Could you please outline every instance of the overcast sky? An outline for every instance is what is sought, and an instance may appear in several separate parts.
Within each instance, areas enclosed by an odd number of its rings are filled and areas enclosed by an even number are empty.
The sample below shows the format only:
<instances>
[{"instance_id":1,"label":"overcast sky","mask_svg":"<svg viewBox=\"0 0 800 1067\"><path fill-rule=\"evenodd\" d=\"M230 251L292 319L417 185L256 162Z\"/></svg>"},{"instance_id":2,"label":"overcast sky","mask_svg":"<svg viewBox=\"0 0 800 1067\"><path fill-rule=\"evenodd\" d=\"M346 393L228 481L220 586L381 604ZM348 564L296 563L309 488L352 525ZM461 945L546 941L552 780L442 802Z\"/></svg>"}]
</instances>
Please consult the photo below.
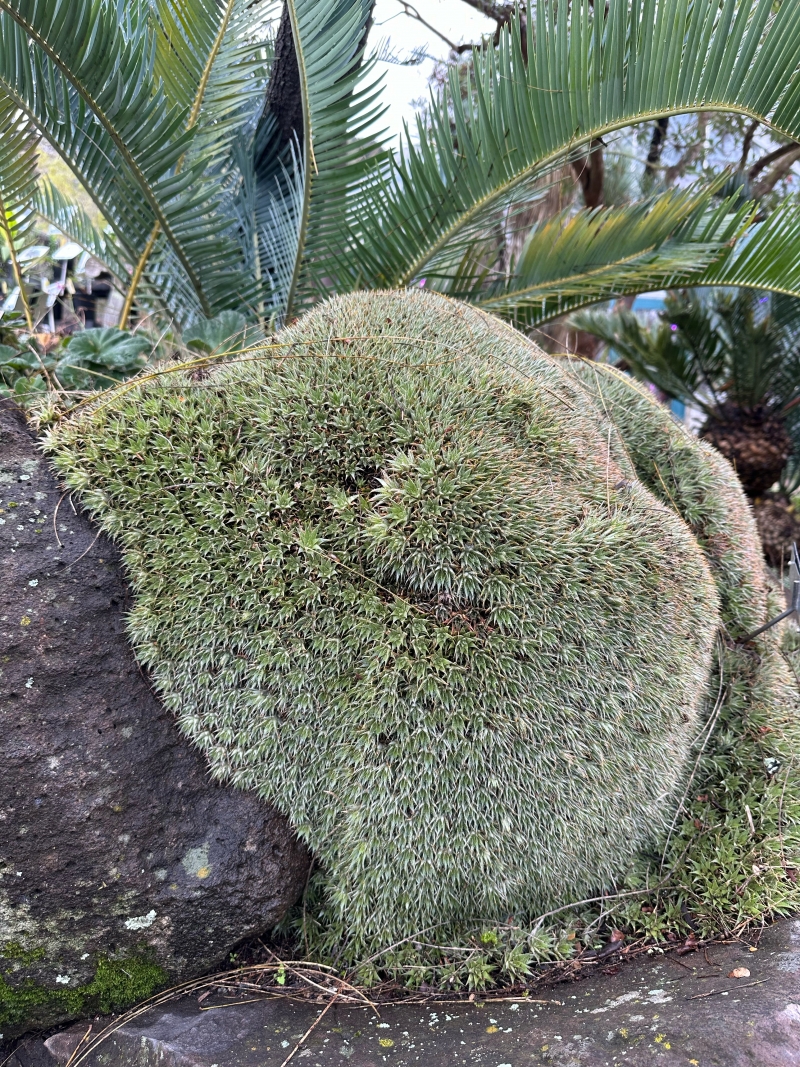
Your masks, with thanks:
<instances>
[{"instance_id":1,"label":"overcast sky","mask_svg":"<svg viewBox=\"0 0 800 1067\"><path fill-rule=\"evenodd\" d=\"M377 0L374 13L374 25L370 37L370 48L374 50L385 44L400 59L410 58L416 49L423 49L427 57L420 65L402 66L387 62L377 63L377 73L384 75L384 99L390 106L383 124L388 126L395 135L402 130L403 119L410 120L414 114L413 102L428 96L428 81L436 61L446 59L449 51L448 45L418 21L407 16L398 0ZM461 0L417 0L414 6L425 20L456 44L480 40L482 34L495 31L495 23L482 16Z\"/></svg>"}]
</instances>

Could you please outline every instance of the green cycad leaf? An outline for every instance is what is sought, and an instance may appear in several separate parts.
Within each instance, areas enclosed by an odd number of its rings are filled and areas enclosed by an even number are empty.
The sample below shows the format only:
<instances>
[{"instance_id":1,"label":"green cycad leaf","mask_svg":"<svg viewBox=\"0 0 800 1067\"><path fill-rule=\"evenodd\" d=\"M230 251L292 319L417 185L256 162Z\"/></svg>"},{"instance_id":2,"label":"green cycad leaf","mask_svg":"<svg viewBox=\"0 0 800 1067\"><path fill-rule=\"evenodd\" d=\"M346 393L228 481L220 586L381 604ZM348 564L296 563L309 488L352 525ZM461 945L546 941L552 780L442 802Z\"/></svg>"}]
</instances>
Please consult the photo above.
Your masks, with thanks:
<instances>
[{"instance_id":1,"label":"green cycad leaf","mask_svg":"<svg viewBox=\"0 0 800 1067\"><path fill-rule=\"evenodd\" d=\"M155 42L154 74L161 81L165 96L170 105L183 109L189 114L192 108L208 57L212 51L220 26L221 5L215 0L151 0L149 13Z\"/></svg>"},{"instance_id":2,"label":"green cycad leaf","mask_svg":"<svg viewBox=\"0 0 800 1067\"><path fill-rule=\"evenodd\" d=\"M164 92L154 85L153 50L146 20L132 17L137 5L122 9L110 0L0 0L0 79L11 96L26 109L44 135L60 151L98 202L123 245L136 257L158 222L177 264L205 310L227 300L239 286L240 253L235 243L221 235L230 222L213 211L220 191L202 183L200 166L187 166L178 174L175 167L192 143L192 132L185 129L186 109L169 107Z\"/></svg>"},{"instance_id":3,"label":"green cycad leaf","mask_svg":"<svg viewBox=\"0 0 800 1067\"><path fill-rule=\"evenodd\" d=\"M151 0L153 33L155 41L155 75L161 79L167 100L188 111L190 123L198 128L189 153L191 157L202 155L206 170L229 162L232 141L262 102L272 60L272 24L281 7L278 0Z\"/></svg>"},{"instance_id":4,"label":"green cycad leaf","mask_svg":"<svg viewBox=\"0 0 800 1067\"><path fill-rule=\"evenodd\" d=\"M796 196L783 201L767 219L752 226L748 233L714 262L691 283L695 285L724 286L738 286L768 290L778 293L800 296L800 201Z\"/></svg>"},{"instance_id":5,"label":"green cycad leaf","mask_svg":"<svg viewBox=\"0 0 800 1067\"><path fill-rule=\"evenodd\" d=\"M374 137L364 135L364 131L383 111L376 103L376 85L363 83L364 69L360 67L366 25L371 9L370 0L288 0L303 98L304 138L302 149L302 170L296 172L302 181L302 197L297 225L297 250L285 300L285 312L288 318L323 289L332 287L331 272L336 269L335 250L341 248L353 213L357 213L358 192L381 146ZM291 194L284 193L275 203L291 203ZM283 181L283 191L292 183Z\"/></svg>"},{"instance_id":6,"label":"green cycad leaf","mask_svg":"<svg viewBox=\"0 0 800 1067\"><path fill-rule=\"evenodd\" d=\"M592 277L587 277L583 290L561 288L559 282L540 290L541 303L537 306L523 294L517 310L510 301L503 307L500 300L486 302L485 306L527 325L536 325L560 314L604 299L656 289L686 287L739 287L769 291L793 298L800 297L800 260L796 251L800 243L800 199L793 197L784 201L766 220L752 224L742 231L742 224L755 209L747 203L727 218L725 203L705 219L689 218L672 239L666 242L652 255L632 264L632 274L625 263L609 263L598 285ZM787 300L777 307L786 320L793 322L799 317L795 300Z\"/></svg>"},{"instance_id":7,"label":"green cycad leaf","mask_svg":"<svg viewBox=\"0 0 800 1067\"><path fill-rule=\"evenodd\" d=\"M784 2L772 18L772 0L610 0L607 5L578 0L569 5L542 0L529 24L525 63L518 20L501 33L499 47L475 54L474 69L464 98L456 72L451 72L449 92L430 110L430 125L418 124L418 144L407 136L403 156L391 173L376 174L371 212L362 218L350 284L373 287L404 285L436 268L439 258L453 264L465 253L468 244L515 197L529 195L529 184L557 161L597 137L653 117L692 111L734 111L759 119L791 137L800 137L800 4Z\"/></svg>"},{"instance_id":8,"label":"green cycad leaf","mask_svg":"<svg viewBox=\"0 0 800 1067\"><path fill-rule=\"evenodd\" d=\"M277 10L273 0L151 0L151 22L156 51L155 73L165 87L166 96L187 112L186 126L194 135L192 143L174 166L176 175L186 166L207 185L214 184L217 214L230 237L237 236L238 270L231 278L230 263L221 260L222 273L216 280L212 270L210 283L221 282L221 298L214 303L241 306L255 300L254 289L246 274L251 244L242 230L242 220L230 210L242 181L232 151L234 135L248 137L242 130L252 119L266 87L269 67L268 50L263 45L268 39L270 20ZM171 291L163 295L174 300L179 291L184 321L192 321L196 310L186 289L173 290L175 248L156 222L135 265L120 324L124 326L146 269Z\"/></svg>"},{"instance_id":9,"label":"green cycad leaf","mask_svg":"<svg viewBox=\"0 0 800 1067\"><path fill-rule=\"evenodd\" d=\"M305 189L304 170L295 141L280 149L273 116L267 114L259 125L255 152L247 152L237 147L237 156L242 182L235 206L241 220L240 225L252 249L252 272L259 284L259 318L263 321L276 321L284 316L288 295L298 264ZM267 149L262 152L257 150L263 146Z\"/></svg>"},{"instance_id":10,"label":"green cycad leaf","mask_svg":"<svg viewBox=\"0 0 800 1067\"><path fill-rule=\"evenodd\" d=\"M753 208L732 198L712 207L713 187L699 190L672 191L642 202L617 208L584 210L572 215L566 212L546 221L532 231L510 276L496 280L476 272L472 291L454 293L522 326L534 326L582 306L620 296L670 286L690 283L725 252L753 215ZM463 277L468 273L462 265L458 274Z\"/></svg>"},{"instance_id":11,"label":"green cycad leaf","mask_svg":"<svg viewBox=\"0 0 800 1067\"><path fill-rule=\"evenodd\" d=\"M35 198L38 175L38 138L27 118L7 96L0 91L0 210L0 246L5 245L11 264L15 282L18 288L28 328L32 331L34 324L23 281L18 255L30 238L36 219Z\"/></svg>"}]
</instances>

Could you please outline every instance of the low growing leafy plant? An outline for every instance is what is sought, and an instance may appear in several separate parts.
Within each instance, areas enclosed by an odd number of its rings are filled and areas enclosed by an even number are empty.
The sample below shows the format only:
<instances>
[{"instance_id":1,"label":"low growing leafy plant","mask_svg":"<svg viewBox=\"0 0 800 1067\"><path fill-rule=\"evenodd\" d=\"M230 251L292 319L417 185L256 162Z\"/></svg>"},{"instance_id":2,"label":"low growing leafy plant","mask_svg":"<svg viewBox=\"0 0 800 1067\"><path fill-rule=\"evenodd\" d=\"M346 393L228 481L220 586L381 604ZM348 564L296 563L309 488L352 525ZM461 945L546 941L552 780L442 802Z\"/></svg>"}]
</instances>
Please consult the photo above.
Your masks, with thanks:
<instances>
[{"instance_id":1,"label":"low growing leafy plant","mask_svg":"<svg viewBox=\"0 0 800 1067\"><path fill-rule=\"evenodd\" d=\"M61 394L62 401L71 392L83 392L101 389L135 376L147 363L153 344L150 338L114 328L96 328L82 331L67 337L49 351L40 345L35 336L22 332L16 335L9 329L4 333L11 344L0 344L0 396L11 397L23 407L42 400L49 391L52 395Z\"/></svg>"}]
</instances>

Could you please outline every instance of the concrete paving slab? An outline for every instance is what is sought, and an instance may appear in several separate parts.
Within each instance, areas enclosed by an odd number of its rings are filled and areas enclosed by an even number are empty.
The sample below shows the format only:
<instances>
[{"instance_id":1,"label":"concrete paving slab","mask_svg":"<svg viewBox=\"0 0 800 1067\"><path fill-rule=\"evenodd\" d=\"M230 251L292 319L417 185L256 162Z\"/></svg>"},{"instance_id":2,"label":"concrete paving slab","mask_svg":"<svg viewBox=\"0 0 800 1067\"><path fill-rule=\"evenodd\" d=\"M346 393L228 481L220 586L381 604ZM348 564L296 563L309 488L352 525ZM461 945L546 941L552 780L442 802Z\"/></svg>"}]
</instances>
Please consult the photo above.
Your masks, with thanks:
<instances>
[{"instance_id":1,"label":"concrete paving slab","mask_svg":"<svg viewBox=\"0 0 800 1067\"><path fill-rule=\"evenodd\" d=\"M766 929L755 952L743 943L719 945L678 958L675 954L643 956L623 966L619 972L537 991L526 1001L505 1000L381 1006L379 1019L368 1009L333 1004L321 1019L322 1006L282 1000L252 1000L246 1003L209 998L200 1005L196 998L183 998L127 1024L88 1057L86 1067L291 1067L556 1067L678 1067L800 1067L800 920L787 920ZM65 1067L85 1024L18 1051L16 1067Z\"/></svg>"}]
</instances>

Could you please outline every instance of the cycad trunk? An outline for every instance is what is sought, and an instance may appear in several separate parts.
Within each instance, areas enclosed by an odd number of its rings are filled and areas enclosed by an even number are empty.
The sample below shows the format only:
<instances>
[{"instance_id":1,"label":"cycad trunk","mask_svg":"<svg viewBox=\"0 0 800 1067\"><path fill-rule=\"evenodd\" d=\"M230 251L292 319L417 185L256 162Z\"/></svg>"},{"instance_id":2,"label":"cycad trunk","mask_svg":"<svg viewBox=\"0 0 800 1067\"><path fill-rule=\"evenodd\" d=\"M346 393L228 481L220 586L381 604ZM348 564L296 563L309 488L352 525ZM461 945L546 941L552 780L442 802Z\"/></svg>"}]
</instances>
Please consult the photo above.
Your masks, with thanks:
<instances>
[{"instance_id":1,"label":"cycad trunk","mask_svg":"<svg viewBox=\"0 0 800 1067\"><path fill-rule=\"evenodd\" d=\"M752 500L764 495L778 479L791 454L793 445L782 418L762 408L747 409L730 404L722 407L719 419L708 419L699 435L709 442L732 463L747 495Z\"/></svg>"}]
</instances>

